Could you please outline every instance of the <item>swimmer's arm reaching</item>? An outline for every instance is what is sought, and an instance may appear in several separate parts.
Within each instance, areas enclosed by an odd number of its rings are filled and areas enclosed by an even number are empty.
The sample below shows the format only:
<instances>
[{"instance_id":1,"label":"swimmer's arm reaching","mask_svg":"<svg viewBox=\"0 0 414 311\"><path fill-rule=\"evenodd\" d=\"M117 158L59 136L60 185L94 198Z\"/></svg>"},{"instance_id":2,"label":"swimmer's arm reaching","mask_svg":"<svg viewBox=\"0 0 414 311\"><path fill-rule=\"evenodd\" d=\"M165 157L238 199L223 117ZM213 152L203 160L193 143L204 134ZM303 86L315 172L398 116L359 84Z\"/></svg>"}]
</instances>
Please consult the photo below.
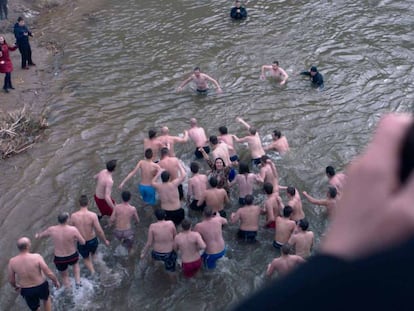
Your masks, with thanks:
<instances>
[{"instance_id":1,"label":"swimmer's arm reaching","mask_svg":"<svg viewBox=\"0 0 414 311\"><path fill-rule=\"evenodd\" d=\"M265 73L267 70L271 70L272 68L272 66L270 65L263 65L261 69L261 75L260 77L263 81L266 78Z\"/></svg>"},{"instance_id":2,"label":"swimmer's arm reaching","mask_svg":"<svg viewBox=\"0 0 414 311\"><path fill-rule=\"evenodd\" d=\"M106 238L105 234L99 222L97 215L94 215L93 224L94 229L96 233L103 242L104 240L105 245L108 246L109 246L110 243L109 242Z\"/></svg>"},{"instance_id":3,"label":"swimmer's arm reaching","mask_svg":"<svg viewBox=\"0 0 414 311\"><path fill-rule=\"evenodd\" d=\"M203 74L205 78L214 84L217 89L217 91L221 93L222 91L222 90L218 82L216 81L218 80L213 79L213 78L206 74Z\"/></svg>"},{"instance_id":4,"label":"swimmer's arm reaching","mask_svg":"<svg viewBox=\"0 0 414 311\"><path fill-rule=\"evenodd\" d=\"M238 211L236 212L234 214L234 211L231 215L231 216L230 220L232 224L237 223L238 220L239 222L240 216Z\"/></svg>"},{"instance_id":5,"label":"swimmer's arm reaching","mask_svg":"<svg viewBox=\"0 0 414 311\"><path fill-rule=\"evenodd\" d=\"M141 161L139 161L136 166L124 179L119 186L119 189L122 189L126 182L132 177L136 174L139 169L141 165Z\"/></svg>"},{"instance_id":6,"label":"swimmer's arm reaching","mask_svg":"<svg viewBox=\"0 0 414 311\"><path fill-rule=\"evenodd\" d=\"M177 89L177 93L178 92L182 91L183 87L187 85L188 83L194 79L194 75L192 74L190 77L183 81Z\"/></svg>"},{"instance_id":7,"label":"swimmer's arm reaching","mask_svg":"<svg viewBox=\"0 0 414 311\"><path fill-rule=\"evenodd\" d=\"M48 228L42 232L40 233L36 233L35 236L36 239L39 239L50 235L51 227Z\"/></svg>"},{"instance_id":8,"label":"swimmer's arm reaching","mask_svg":"<svg viewBox=\"0 0 414 311\"><path fill-rule=\"evenodd\" d=\"M311 75L309 71L303 71L299 74L302 75L307 76L311 76Z\"/></svg>"},{"instance_id":9,"label":"swimmer's arm reaching","mask_svg":"<svg viewBox=\"0 0 414 311\"><path fill-rule=\"evenodd\" d=\"M280 85L284 85L288 79L288 73L287 75L286 71L279 67L279 71L280 71L283 77L281 83L280 81Z\"/></svg>"},{"instance_id":10,"label":"swimmer's arm reaching","mask_svg":"<svg viewBox=\"0 0 414 311\"><path fill-rule=\"evenodd\" d=\"M316 205L327 206L329 202L325 199L317 199L311 196L305 191L302 192L306 199L311 203Z\"/></svg>"},{"instance_id":11,"label":"swimmer's arm reaching","mask_svg":"<svg viewBox=\"0 0 414 311\"><path fill-rule=\"evenodd\" d=\"M244 126L245 126L248 131L251 127L250 125L241 118L239 116L238 118L237 116L236 121L240 123Z\"/></svg>"},{"instance_id":12,"label":"swimmer's arm reaching","mask_svg":"<svg viewBox=\"0 0 414 311\"><path fill-rule=\"evenodd\" d=\"M200 235L197 231L197 243L199 251L204 251L206 247L206 244L202 238L201 233Z\"/></svg>"},{"instance_id":13,"label":"swimmer's arm reaching","mask_svg":"<svg viewBox=\"0 0 414 311\"><path fill-rule=\"evenodd\" d=\"M78 243L82 245L85 245L86 241L85 240L80 233L76 227L74 227L75 232L74 233L74 239L77 240Z\"/></svg>"},{"instance_id":14,"label":"swimmer's arm reaching","mask_svg":"<svg viewBox=\"0 0 414 311\"><path fill-rule=\"evenodd\" d=\"M148 233L148 237L147 242L143 249L141 253L141 259L144 258L147 253L149 248L150 248L153 243L153 234L152 225L150 225Z\"/></svg>"},{"instance_id":15,"label":"swimmer's arm reaching","mask_svg":"<svg viewBox=\"0 0 414 311\"><path fill-rule=\"evenodd\" d=\"M39 254L39 266L41 270L53 283L56 288L60 288L60 284L57 278L53 272L50 269L45 262L43 258Z\"/></svg>"}]
</instances>

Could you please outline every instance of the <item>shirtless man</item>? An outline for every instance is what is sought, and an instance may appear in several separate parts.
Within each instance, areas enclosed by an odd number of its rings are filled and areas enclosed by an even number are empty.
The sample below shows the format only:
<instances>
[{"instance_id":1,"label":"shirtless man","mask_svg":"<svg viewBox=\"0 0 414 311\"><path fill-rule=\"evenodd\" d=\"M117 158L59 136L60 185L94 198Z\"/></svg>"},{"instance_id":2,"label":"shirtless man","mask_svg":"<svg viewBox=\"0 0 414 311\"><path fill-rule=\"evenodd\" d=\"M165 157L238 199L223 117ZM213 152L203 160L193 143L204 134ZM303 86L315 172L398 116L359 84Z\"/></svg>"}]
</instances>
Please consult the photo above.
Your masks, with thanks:
<instances>
[{"instance_id":1,"label":"shirtless man","mask_svg":"<svg viewBox=\"0 0 414 311\"><path fill-rule=\"evenodd\" d=\"M232 163L230 159L229 150L227 144L223 142L219 142L218 137L214 135L213 135L209 137L209 140L212 146L213 151L212 152L213 159L221 158L223 159L226 166L232 166Z\"/></svg>"},{"instance_id":2,"label":"shirtless man","mask_svg":"<svg viewBox=\"0 0 414 311\"><path fill-rule=\"evenodd\" d=\"M153 157L152 159L153 161L158 159L159 153L159 151L162 147L163 146L160 140L159 141L159 137L156 136L157 133L155 129L150 129L148 132L148 138L144 138L144 150L151 149L153 153Z\"/></svg>"},{"instance_id":3,"label":"shirtless man","mask_svg":"<svg viewBox=\"0 0 414 311\"><path fill-rule=\"evenodd\" d=\"M281 256L277 258L276 258L268 265L266 273L267 276L271 276L274 272L275 271L277 271L280 276L284 276L298 265L305 262L305 259L297 255L290 255L290 246L287 244L281 248Z\"/></svg>"},{"instance_id":4,"label":"shirtless man","mask_svg":"<svg viewBox=\"0 0 414 311\"><path fill-rule=\"evenodd\" d=\"M252 127L241 118L239 117L235 119L237 121L245 126L249 132L249 135L242 138L238 138L237 136L233 135L234 138L236 142L240 143L247 142L250 150L252 161L253 164L258 165L260 164L261 158L265 153L262 146L260 137L257 131L254 127Z\"/></svg>"},{"instance_id":5,"label":"shirtless man","mask_svg":"<svg viewBox=\"0 0 414 311\"><path fill-rule=\"evenodd\" d=\"M229 199L226 190L222 188L217 188L218 182L216 177L210 177L209 182L211 188L207 189L204 194L196 205L201 206L205 203L205 205L211 207L214 213L219 213L221 217L226 217L226 213L224 210L225 206L229 201Z\"/></svg>"},{"instance_id":6,"label":"shirtless man","mask_svg":"<svg viewBox=\"0 0 414 311\"><path fill-rule=\"evenodd\" d=\"M198 126L197 120L195 118L191 118L190 121L190 129L188 130L188 134L190 138L194 143L196 145L196 149L194 153L196 157L196 158L201 159L203 158L203 154L197 149L202 148L203 148L206 153L209 154L210 150L210 149L205 131L202 127Z\"/></svg>"},{"instance_id":7,"label":"shirtless man","mask_svg":"<svg viewBox=\"0 0 414 311\"><path fill-rule=\"evenodd\" d=\"M88 208L89 201L86 195L81 195L79 199L80 210L76 212L71 215L70 221L78 230L82 236L85 240L85 246L78 243L77 247L79 252L84 260L84 264L93 275L95 272L93 264L93 260L95 259L95 254L99 243L96 235L98 235L102 241L104 241L105 245L109 247L109 242L106 238L101 226L98 220L96 213L89 211Z\"/></svg>"},{"instance_id":8,"label":"shirtless man","mask_svg":"<svg viewBox=\"0 0 414 311\"><path fill-rule=\"evenodd\" d=\"M278 216L282 215L283 208L284 208L282 200L279 195L278 193L273 191L273 185L267 182L263 184L263 188L267 196L266 200L265 200L263 209L262 210L262 214L266 214L266 221L265 228L275 228L275 222L276 216Z\"/></svg>"},{"instance_id":9,"label":"shirtless man","mask_svg":"<svg viewBox=\"0 0 414 311\"><path fill-rule=\"evenodd\" d=\"M202 256L205 268L210 269L216 268L216 261L225 255L226 250L222 232L222 226L227 224L227 220L219 215L214 215L211 206L206 206L203 213L204 215L204 219L194 227L194 231L199 232L206 244L206 249Z\"/></svg>"},{"instance_id":10,"label":"shirtless man","mask_svg":"<svg viewBox=\"0 0 414 311\"><path fill-rule=\"evenodd\" d=\"M326 169L326 174L328 178L329 182L330 185L334 186L337 190L338 192L338 196L340 196L343 188L346 182L346 175L343 173L336 173L335 169L331 166L327 166Z\"/></svg>"},{"instance_id":11,"label":"shirtless man","mask_svg":"<svg viewBox=\"0 0 414 311\"><path fill-rule=\"evenodd\" d=\"M206 245L201 236L199 232L191 231L191 221L185 218L181 224L183 231L175 236L174 243L174 248L177 253L177 251L181 254L182 266L182 270L185 277L190 278L194 276L198 272L201 267L202 263L200 251L205 251Z\"/></svg>"},{"instance_id":12,"label":"shirtless man","mask_svg":"<svg viewBox=\"0 0 414 311\"><path fill-rule=\"evenodd\" d=\"M155 215L158 221L149 226L147 242L141 253L141 259L145 257L150 247L152 246L152 250L151 255L154 260L164 262L165 270L169 272L175 272L177 255L174 249L174 240L177 233L176 228L173 222L166 219L166 212L162 209L155 209Z\"/></svg>"},{"instance_id":13,"label":"shirtless man","mask_svg":"<svg viewBox=\"0 0 414 311\"><path fill-rule=\"evenodd\" d=\"M100 218L103 216L111 216L112 212L116 202L112 199L111 194L113 183L112 175L117 163L117 160L111 160L106 163L106 168L98 173L94 177L97 181L96 189L94 197L97 206L100 211L101 215L97 216Z\"/></svg>"},{"instance_id":14,"label":"shirtless man","mask_svg":"<svg viewBox=\"0 0 414 311\"><path fill-rule=\"evenodd\" d=\"M179 159L173 156L169 156L169 149L164 147L161 150L161 159L159 163L158 163L161 168L169 172L171 180L175 180L175 179L179 178L181 171L181 175L186 172L185 171ZM180 183L177 187L179 195L179 198L181 201L184 197L184 192L182 184Z\"/></svg>"},{"instance_id":15,"label":"shirtless man","mask_svg":"<svg viewBox=\"0 0 414 311\"><path fill-rule=\"evenodd\" d=\"M272 135L272 139L273 139L272 143L264 147L264 151L274 150L278 152L280 153L278 154L284 154L289 151L289 145L286 137L281 135L283 134L277 129L273 131Z\"/></svg>"},{"instance_id":16,"label":"shirtless man","mask_svg":"<svg viewBox=\"0 0 414 311\"><path fill-rule=\"evenodd\" d=\"M67 212L63 212L58 215L58 225L52 226L42 232L35 235L35 238L51 237L54 245L54 262L57 269L60 273L62 278L63 284L66 288L70 288L70 282L69 275L67 270L69 265L73 266L73 270L75 279L75 283L77 288L81 286L80 279L79 254L78 254L75 242L77 242L82 245L85 245L85 240L76 227L68 225L69 214Z\"/></svg>"},{"instance_id":17,"label":"shirtless man","mask_svg":"<svg viewBox=\"0 0 414 311\"><path fill-rule=\"evenodd\" d=\"M22 295L31 310L40 310L40 300L43 300L44 308L47 311L51 311L52 307L51 300L49 293L49 285L45 276L52 280L53 283L56 288L60 287L58 280L54 274L49 268L40 254L34 253L30 253L31 243L27 237L22 237L17 242L17 247L19 251L18 255L10 259L8 265L8 280L12 287Z\"/></svg>"},{"instance_id":18,"label":"shirtless man","mask_svg":"<svg viewBox=\"0 0 414 311\"><path fill-rule=\"evenodd\" d=\"M152 184L158 192L161 204L161 208L165 211L167 220L172 220L175 225L179 225L184 218L185 214L184 210L181 206L179 195L177 188L182 182L185 179L186 175L184 168L180 165L180 176L175 179L171 180L169 172L164 170L160 170L157 174L152 180ZM156 182L159 176L161 176L161 183Z\"/></svg>"},{"instance_id":19,"label":"shirtless man","mask_svg":"<svg viewBox=\"0 0 414 311\"><path fill-rule=\"evenodd\" d=\"M275 165L267 155L265 155L261 157L260 175L261 179L265 182L271 183L273 185L273 189L275 193L279 193L279 188L278 173Z\"/></svg>"},{"instance_id":20,"label":"shirtless man","mask_svg":"<svg viewBox=\"0 0 414 311\"><path fill-rule=\"evenodd\" d=\"M230 184L230 187L237 183L239 190L239 204L240 206L244 206L246 204L245 199L247 195L252 195L253 193L254 184L258 182L263 182L263 178L262 180L258 175L251 173L250 172L248 164L244 163L245 162L240 162L239 167L239 174L237 174L235 178Z\"/></svg>"},{"instance_id":21,"label":"shirtless man","mask_svg":"<svg viewBox=\"0 0 414 311\"><path fill-rule=\"evenodd\" d=\"M131 225L133 219L138 226L139 219L136 208L128 203L130 202L131 194L129 191L123 191L121 195L123 203L116 205L113 213L110 219L110 225L115 224L115 228L113 231L114 235L127 249L129 254L131 255L133 246L135 233Z\"/></svg>"},{"instance_id":22,"label":"shirtless man","mask_svg":"<svg viewBox=\"0 0 414 311\"><path fill-rule=\"evenodd\" d=\"M240 227L237 234L237 237L247 242L256 242L256 238L259 225L259 221L261 210L259 206L253 204L253 196L248 194L245 198L246 205L243 207L238 209L237 212L231 214L231 221L233 224L240 221Z\"/></svg>"},{"instance_id":23,"label":"shirtless man","mask_svg":"<svg viewBox=\"0 0 414 311\"><path fill-rule=\"evenodd\" d=\"M199 211L203 211L206 205L205 202L200 206L197 205L198 201L200 201L204 196L206 189L207 191L208 176L199 173L199 164L196 162L192 162L190 165L190 169L194 176L188 179L187 203L189 203L189 208L193 210ZM191 204L190 202L191 199Z\"/></svg>"},{"instance_id":24,"label":"shirtless man","mask_svg":"<svg viewBox=\"0 0 414 311\"><path fill-rule=\"evenodd\" d=\"M141 179L138 189L141 195L142 200L146 203L153 206L156 202L156 193L155 188L151 185L152 179L160 169L159 165L153 162L153 149L145 149L145 159L138 162L136 166L125 178L120 184L119 189L122 189L127 181L132 177L135 176L138 171L140 171Z\"/></svg>"},{"instance_id":25,"label":"shirtless man","mask_svg":"<svg viewBox=\"0 0 414 311\"><path fill-rule=\"evenodd\" d=\"M263 81L266 77L266 71L270 71L270 73L271 77L275 78L280 81L280 85L284 85L288 79L288 75L285 70L280 67L279 68L279 63L278 61L274 61L272 65L263 65L261 71L261 75L260 77Z\"/></svg>"},{"instance_id":26,"label":"shirtless man","mask_svg":"<svg viewBox=\"0 0 414 311\"><path fill-rule=\"evenodd\" d=\"M301 219L297 225L298 231L291 235L290 240L289 238L288 244L294 247L296 255L300 256L305 259L311 255L311 250L313 245L314 239L314 234L312 231L308 231L309 224L306 219Z\"/></svg>"},{"instance_id":27,"label":"shirtless man","mask_svg":"<svg viewBox=\"0 0 414 311\"><path fill-rule=\"evenodd\" d=\"M279 216L276 217L275 226L276 226L275 231L275 237L273 243L273 247L277 248L275 249L279 249L286 243L287 243L295 229L296 225L295 221L291 220L290 218L293 211L292 207L288 205L283 208L283 217Z\"/></svg>"},{"instance_id":28,"label":"shirtless man","mask_svg":"<svg viewBox=\"0 0 414 311\"><path fill-rule=\"evenodd\" d=\"M219 131L220 135L218 136L218 140L223 142L227 144L230 160L231 161L233 165L237 165L239 160L236 150L234 146L233 135L229 134L228 133L228 128L224 126L220 126Z\"/></svg>"},{"instance_id":29,"label":"shirtless man","mask_svg":"<svg viewBox=\"0 0 414 311\"><path fill-rule=\"evenodd\" d=\"M317 199L311 196L305 191L304 190L303 194L307 200L311 203L316 205L325 206L326 208L328 217L331 217L335 210L336 210L337 202L337 188L330 186L326 195L326 199Z\"/></svg>"},{"instance_id":30,"label":"shirtless man","mask_svg":"<svg viewBox=\"0 0 414 311\"><path fill-rule=\"evenodd\" d=\"M159 142L163 145L161 146L169 149L169 155L173 157L175 157L175 153L174 146L175 143L186 143L188 140L188 131L184 131L184 136L182 137L169 135L169 131L168 127L165 126L161 128L161 134L158 138Z\"/></svg>"},{"instance_id":31,"label":"shirtless man","mask_svg":"<svg viewBox=\"0 0 414 311\"><path fill-rule=\"evenodd\" d=\"M183 87L193 80L196 85L196 89L197 93L202 94L207 94L208 90L209 90L207 81L208 82L209 81L214 84L216 88L218 93L219 93L223 92L218 82L214 79L208 75L201 72L199 67L195 67L192 75L181 83L177 90L177 92L178 92L182 91Z\"/></svg>"},{"instance_id":32,"label":"shirtless man","mask_svg":"<svg viewBox=\"0 0 414 311\"><path fill-rule=\"evenodd\" d=\"M291 206L293 210L291 217L292 220L297 221L302 220L305 216L302 206L301 198L298 191L293 187L292 186L284 187L280 186L279 189L286 189L287 199L288 197L288 203L287 205Z\"/></svg>"}]
</instances>

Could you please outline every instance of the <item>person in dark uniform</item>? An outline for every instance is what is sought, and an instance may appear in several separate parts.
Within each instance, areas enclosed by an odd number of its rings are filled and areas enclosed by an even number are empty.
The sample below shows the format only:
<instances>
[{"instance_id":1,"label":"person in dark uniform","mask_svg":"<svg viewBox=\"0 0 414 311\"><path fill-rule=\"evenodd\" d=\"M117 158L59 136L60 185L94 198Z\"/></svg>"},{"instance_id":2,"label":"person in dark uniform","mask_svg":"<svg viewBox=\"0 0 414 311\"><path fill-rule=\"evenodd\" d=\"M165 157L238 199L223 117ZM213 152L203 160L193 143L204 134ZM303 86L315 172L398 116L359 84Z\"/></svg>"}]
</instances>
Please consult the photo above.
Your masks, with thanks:
<instances>
[{"instance_id":1,"label":"person in dark uniform","mask_svg":"<svg viewBox=\"0 0 414 311\"><path fill-rule=\"evenodd\" d=\"M301 75L309 76L311 80L313 86L317 87L321 89L324 87L324 82L322 74L318 72L317 67L313 66L312 66L309 71L305 71L301 72Z\"/></svg>"},{"instance_id":2,"label":"person in dark uniform","mask_svg":"<svg viewBox=\"0 0 414 311\"><path fill-rule=\"evenodd\" d=\"M247 12L245 8L241 6L240 0L236 0L235 3L235 7L232 8L230 14L231 18L238 20L239 20L243 19L247 17Z\"/></svg>"},{"instance_id":3,"label":"person in dark uniform","mask_svg":"<svg viewBox=\"0 0 414 311\"><path fill-rule=\"evenodd\" d=\"M8 0L0 0L0 20L7 19L8 19Z\"/></svg>"},{"instance_id":4,"label":"person in dark uniform","mask_svg":"<svg viewBox=\"0 0 414 311\"><path fill-rule=\"evenodd\" d=\"M32 33L25 24L25 21L23 17L18 17L17 22L14 26L14 34L16 39L16 43L18 47L21 54L22 64L22 69L29 69L29 66L35 66L32 60L32 53L29 40L29 36L33 37Z\"/></svg>"}]
</instances>

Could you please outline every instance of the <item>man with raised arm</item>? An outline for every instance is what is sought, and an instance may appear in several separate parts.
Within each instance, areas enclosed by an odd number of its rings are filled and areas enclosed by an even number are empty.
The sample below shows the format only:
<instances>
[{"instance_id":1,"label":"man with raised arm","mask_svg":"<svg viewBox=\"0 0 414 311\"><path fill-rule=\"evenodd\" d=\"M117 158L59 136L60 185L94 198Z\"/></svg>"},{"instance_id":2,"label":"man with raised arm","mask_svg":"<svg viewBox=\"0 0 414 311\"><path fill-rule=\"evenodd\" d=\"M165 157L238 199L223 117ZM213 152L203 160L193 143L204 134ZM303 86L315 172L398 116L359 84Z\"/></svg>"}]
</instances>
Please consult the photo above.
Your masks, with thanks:
<instances>
[{"instance_id":1,"label":"man with raised arm","mask_svg":"<svg viewBox=\"0 0 414 311\"><path fill-rule=\"evenodd\" d=\"M138 171L140 171L141 181L138 186L138 189L141 195L142 200L146 203L150 205L155 205L156 201L156 193L155 189L152 185L152 179L157 173L160 169L159 165L153 162L153 149L145 149L145 159L138 162L136 166L125 178L120 184L119 189L122 189L127 181L132 177L135 176Z\"/></svg>"},{"instance_id":2,"label":"man with raised arm","mask_svg":"<svg viewBox=\"0 0 414 311\"><path fill-rule=\"evenodd\" d=\"M109 242L106 238L98 219L96 213L89 211L88 208L89 201L87 195L81 195L79 199L79 203L80 207L79 211L72 214L70 220L72 224L76 227L82 236L85 240L85 246L78 243L77 247L79 252L83 258L85 265L93 275L95 271L93 264L93 260L95 259L95 254L99 243L96 234L100 237L101 241L104 241L105 245L109 246Z\"/></svg>"},{"instance_id":3,"label":"man with raised arm","mask_svg":"<svg viewBox=\"0 0 414 311\"><path fill-rule=\"evenodd\" d=\"M147 242L143 249L141 253L141 259L145 257L150 247L152 247L151 257L155 260L164 262L165 270L168 272L175 272L177 255L174 249L174 240L177 233L176 228L173 222L169 220L166 220L166 212L162 209L156 209L154 213L157 219L157 222L153 223L149 226Z\"/></svg>"},{"instance_id":4,"label":"man with raised arm","mask_svg":"<svg viewBox=\"0 0 414 311\"><path fill-rule=\"evenodd\" d=\"M200 254L200 251L204 251L206 245L201 236L200 233L191 230L191 221L188 219L184 219L181 224L183 231L175 236L174 245L174 249L180 253L182 262L182 270L185 277L189 278L194 276L199 270L201 268L202 262Z\"/></svg>"},{"instance_id":5,"label":"man with raised arm","mask_svg":"<svg viewBox=\"0 0 414 311\"><path fill-rule=\"evenodd\" d=\"M161 134L158 138L159 142L161 143L163 147L165 147L169 149L169 155L173 157L175 157L175 153L174 146L175 143L186 143L188 140L188 131L184 131L184 136L182 137L176 136L172 136L169 134L169 130L167 126L165 126L161 128Z\"/></svg>"},{"instance_id":6,"label":"man with raised arm","mask_svg":"<svg viewBox=\"0 0 414 311\"><path fill-rule=\"evenodd\" d=\"M240 123L245 126L249 133L249 135L242 138L238 138L237 136L233 136L236 142L240 143L247 142L250 150L252 160L252 164L259 165L261 161L261 157L266 154L265 153L262 146L260 137L256 129L257 128L252 127L240 117L236 118L236 120Z\"/></svg>"},{"instance_id":7,"label":"man with raised arm","mask_svg":"<svg viewBox=\"0 0 414 311\"><path fill-rule=\"evenodd\" d=\"M60 287L59 281L52 271L49 268L40 254L34 253L30 253L31 243L30 239L26 237L22 237L17 242L17 247L19 251L18 255L10 259L8 265L8 280L12 287L17 291L19 291L22 296L31 310L40 310L40 300L43 300L43 303L45 311L52 311L52 306L49 291L49 285L46 278L47 277L52 280L53 283L56 288Z\"/></svg>"},{"instance_id":8,"label":"man with raised arm","mask_svg":"<svg viewBox=\"0 0 414 311\"><path fill-rule=\"evenodd\" d=\"M275 129L272 133L272 137L273 141L268 145L263 147L265 151L273 150L279 152L279 154L284 154L289 151L289 145L287 139L279 130Z\"/></svg>"},{"instance_id":9,"label":"man with raised arm","mask_svg":"<svg viewBox=\"0 0 414 311\"><path fill-rule=\"evenodd\" d=\"M209 82L213 83L214 84L216 88L218 93L219 93L223 92L218 82L214 79L208 75L204 73L201 73L200 67L195 67L193 71L193 74L181 83L177 90L177 92L178 92L182 91L183 87L187 85L189 82L193 81L196 85L196 90L198 94L203 94L201 95L207 94L208 90L209 90L208 83Z\"/></svg>"},{"instance_id":10,"label":"man with raised arm","mask_svg":"<svg viewBox=\"0 0 414 311\"><path fill-rule=\"evenodd\" d=\"M227 144L229 153L230 159L233 165L237 165L239 160L234 144L234 140L233 135L229 134L226 126L220 126L219 131L220 135L218 136L218 140L223 142Z\"/></svg>"},{"instance_id":11,"label":"man with raised arm","mask_svg":"<svg viewBox=\"0 0 414 311\"><path fill-rule=\"evenodd\" d=\"M285 70L280 67L279 68L279 63L278 61L274 61L271 65L263 65L261 71L261 75L260 77L263 81L266 77L266 72L269 71L271 77L276 79L280 81L280 85L284 85L288 79L288 75Z\"/></svg>"},{"instance_id":12,"label":"man with raised arm","mask_svg":"<svg viewBox=\"0 0 414 311\"><path fill-rule=\"evenodd\" d=\"M97 216L100 218L103 216L111 216L112 212L116 202L112 199L111 195L113 183L112 174L116 167L117 160L111 160L106 163L106 168L98 173L94 177L97 181L96 189L94 197L97 206L100 211L101 215Z\"/></svg>"},{"instance_id":13,"label":"man with raised arm","mask_svg":"<svg viewBox=\"0 0 414 311\"><path fill-rule=\"evenodd\" d=\"M291 236L288 242L288 244L292 246L295 250L295 254L305 259L311 255L311 250L313 246L314 238L314 233L308 230L309 224L306 219L301 219L297 226L298 230L293 234Z\"/></svg>"},{"instance_id":14,"label":"man with raised arm","mask_svg":"<svg viewBox=\"0 0 414 311\"><path fill-rule=\"evenodd\" d=\"M282 246L281 251L281 256L277 258L276 258L268 265L266 273L267 276L271 276L274 272L275 271L277 271L280 276L283 276L287 274L292 270L298 265L305 262L305 259L297 255L290 255L290 245L286 244Z\"/></svg>"},{"instance_id":15,"label":"man with raised arm","mask_svg":"<svg viewBox=\"0 0 414 311\"><path fill-rule=\"evenodd\" d=\"M202 256L203 261L204 265L207 269L212 269L216 268L216 264L217 260L224 256L226 251L224 239L223 240L222 227L223 225L227 224L227 220L219 215L214 215L211 206L206 206L203 213L204 219L194 227L194 231L199 232L206 244L206 249Z\"/></svg>"},{"instance_id":16,"label":"man with raised arm","mask_svg":"<svg viewBox=\"0 0 414 311\"><path fill-rule=\"evenodd\" d=\"M184 210L181 206L179 195L177 188L184 180L187 174L181 164L180 167L180 175L172 181L170 177L171 173L165 170L160 170L157 174L152 180L152 184L158 192L161 204L161 208L165 211L167 220L172 220L175 225L179 225L184 218L185 214ZM161 177L161 184L156 181L160 175Z\"/></svg>"},{"instance_id":17,"label":"man with raised arm","mask_svg":"<svg viewBox=\"0 0 414 311\"><path fill-rule=\"evenodd\" d=\"M337 190L335 187L331 186L328 189L326 196L326 199L317 199L311 196L305 191L304 190L303 194L308 201L313 204L322 206L326 207L326 209L328 217L332 217L330 216L335 212L337 204Z\"/></svg>"},{"instance_id":18,"label":"man with raised arm","mask_svg":"<svg viewBox=\"0 0 414 311\"><path fill-rule=\"evenodd\" d=\"M63 284L66 288L70 288L70 282L69 275L67 270L69 265L73 266L73 270L75 279L75 284L77 288L81 286L80 279L79 254L78 254L76 242L82 245L85 245L85 240L76 227L68 225L69 213L63 212L58 215L58 220L59 224L48 228L44 231L35 235L36 238L51 237L54 247L54 262L57 269L60 273L62 277Z\"/></svg>"},{"instance_id":19,"label":"man with raised arm","mask_svg":"<svg viewBox=\"0 0 414 311\"><path fill-rule=\"evenodd\" d=\"M196 146L195 153L194 151L195 157L199 159L203 158L203 154L197 149L202 148L203 148L206 153L209 154L210 150L210 148L208 144L208 140L204 129L198 125L197 119L191 117L190 122L190 129L188 130L188 134L190 138L194 143Z\"/></svg>"},{"instance_id":20,"label":"man with raised arm","mask_svg":"<svg viewBox=\"0 0 414 311\"><path fill-rule=\"evenodd\" d=\"M187 203L188 203L190 209L199 211L203 211L206 205L205 202L198 207L198 202L204 198L205 192L207 190L208 176L199 173L199 164L196 162L191 162L190 169L193 175L192 177L188 179Z\"/></svg>"},{"instance_id":21,"label":"man with raised arm","mask_svg":"<svg viewBox=\"0 0 414 311\"><path fill-rule=\"evenodd\" d=\"M132 254L132 250L134 242L135 232L132 226L132 222L134 219L136 226L139 222L139 219L136 208L128 203L130 202L131 194L129 191L123 191L121 195L122 197L122 203L116 205L113 213L110 219L110 224L115 224L115 227L113 231L114 235L127 249L129 254Z\"/></svg>"}]
</instances>

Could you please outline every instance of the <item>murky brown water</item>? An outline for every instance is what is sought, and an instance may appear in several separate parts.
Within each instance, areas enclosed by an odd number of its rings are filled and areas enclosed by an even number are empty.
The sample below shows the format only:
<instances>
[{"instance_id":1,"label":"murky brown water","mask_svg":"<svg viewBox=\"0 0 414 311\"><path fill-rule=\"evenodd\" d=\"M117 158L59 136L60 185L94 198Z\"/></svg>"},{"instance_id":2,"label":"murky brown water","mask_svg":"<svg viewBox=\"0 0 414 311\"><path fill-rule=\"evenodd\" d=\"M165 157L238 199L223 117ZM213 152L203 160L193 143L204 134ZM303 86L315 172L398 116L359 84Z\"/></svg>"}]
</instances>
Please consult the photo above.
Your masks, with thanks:
<instances>
[{"instance_id":1,"label":"murky brown water","mask_svg":"<svg viewBox=\"0 0 414 311\"><path fill-rule=\"evenodd\" d=\"M148 128L167 125L175 135L187 127L189 118L196 116L210 135L221 125L227 125L231 132L242 135L243 129L233 121L239 115L259 128L265 142L271 141L270 132L277 127L289 138L292 152L282 159L270 154L276 161L283 184L291 184L316 196L325 194L324 166L331 164L341 170L367 141L373 126L381 114L390 111L412 111L414 50L411 22L414 17L413 1L253 1L248 6L249 18L242 22L233 22L228 17L230 1L157 1L129 0L117 1L101 0L88 2L88 8L79 8L73 3L71 13L47 22L51 37L63 43L64 55L53 65L56 71L56 81L51 90L51 126L46 140L27 153L1 163L2 174L0 188L1 310L20 310L26 307L6 283L5 269L8 258L16 253L15 240L23 234L33 237L35 232L55 223L59 210L75 211L78 196L83 192L93 196L94 186L93 175L100 170L108 159L119 158L119 166L114 176L116 186L143 155L142 140ZM148 267L146 262L120 257L116 241L109 249L101 247L100 280L84 280L84 289L73 298L55 292L54 307L58 310L185 310L224 310L265 283L263 273L267 263L278 254L271 247L272 232L261 231L258 245L244 245L235 240L236 226L231 225L224 230L229 253L213 273L204 272L196 279L171 282L160 267ZM220 81L224 94L198 97L189 89L178 95L174 90L196 65ZM259 81L260 66L277 59L291 77L284 88L269 81ZM138 228L137 248L141 249L146 240L146 229L153 220L151 210L142 208L136 195L136 180L127 187L135 194L133 201L143 221ZM325 77L325 91L317 92L298 73L312 65L317 65ZM327 225L321 210L305 203L305 212L319 239ZM44 255L51 268L53 251L49 241L35 242L34 249ZM193 146L189 144L177 147L177 153L187 165L191 161ZM240 145L240 154L247 156L245 148ZM119 189L114 189L114 197L119 198Z\"/></svg>"}]
</instances>

